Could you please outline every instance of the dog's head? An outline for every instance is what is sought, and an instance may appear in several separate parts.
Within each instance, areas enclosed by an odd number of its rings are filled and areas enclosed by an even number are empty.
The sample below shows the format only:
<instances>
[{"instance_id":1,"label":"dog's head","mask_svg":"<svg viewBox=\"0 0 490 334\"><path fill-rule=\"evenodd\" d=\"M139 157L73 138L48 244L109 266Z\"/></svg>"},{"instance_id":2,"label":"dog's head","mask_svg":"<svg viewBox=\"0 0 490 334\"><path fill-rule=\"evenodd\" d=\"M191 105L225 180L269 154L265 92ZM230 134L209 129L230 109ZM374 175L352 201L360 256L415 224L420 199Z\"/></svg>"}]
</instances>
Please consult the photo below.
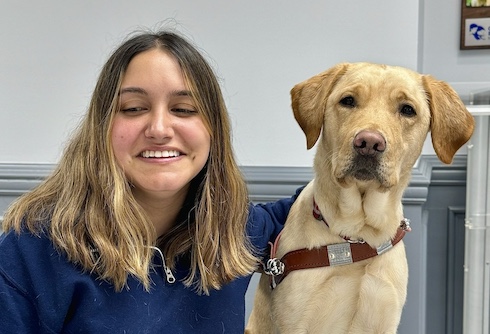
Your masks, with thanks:
<instances>
[{"instance_id":1,"label":"dog's head","mask_svg":"<svg viewBox=\"0 0 490 334\"><path fill-rule=\"evenodd\" d=\"M343 63L294 86L291 92L293 113L296 119L306 136L308 149L313 147L321 135L315 162L316 170L329 167L334 177L342 184L348 184L352 182L378 182L380 187L389 188L399 183L401 179L406 183L409 179L411 168L420 154L427 134L431 131L433 147L440 160L446 163L451 163L455 153L471 136L474 126L474 120L454 90L448 85L431 77L400 67L363 63Z\"/></svg>"}]
</instances>

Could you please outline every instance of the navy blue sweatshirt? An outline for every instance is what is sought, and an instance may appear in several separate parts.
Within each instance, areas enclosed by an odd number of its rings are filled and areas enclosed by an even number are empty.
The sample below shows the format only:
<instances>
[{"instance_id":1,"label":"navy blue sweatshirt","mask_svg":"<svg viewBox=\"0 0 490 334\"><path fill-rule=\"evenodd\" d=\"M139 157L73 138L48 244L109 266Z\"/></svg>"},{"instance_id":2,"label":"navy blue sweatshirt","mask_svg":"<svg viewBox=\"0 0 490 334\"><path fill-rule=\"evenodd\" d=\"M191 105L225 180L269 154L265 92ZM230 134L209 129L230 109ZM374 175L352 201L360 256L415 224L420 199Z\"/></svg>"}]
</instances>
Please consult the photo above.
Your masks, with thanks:
<instances>
[{"instance_id":1,"label":"navy blue sweatshirt","mask_svg":"<svg viewBox=\"0 0 490 334\"><path fill-rule=\"evenodd\" d=\"M160 333L244 333L245 295L251 276L236 279L219 290L212 290L209 296L197 294L194 290L183 285L181 281L188 274L189 265L184 257L179 261L173 273L177 280L174 284L167 283L162 268L157 265L161 263L157 251L154 260L155 268L150 274L152 284L149 293L145 290L139 281L132 277L128 278L127 287L117 293L112 285L81 269L67 260L66 256L56 251L50 239L45 234L38 237L26 232L19 235L11 232L0 236L0 333ZM247 229L253 245L259 249L266 250L268 241L274 239L282 228L290 208L296 196L273 203L251 206Z\"/></svg>"}]
</instances>

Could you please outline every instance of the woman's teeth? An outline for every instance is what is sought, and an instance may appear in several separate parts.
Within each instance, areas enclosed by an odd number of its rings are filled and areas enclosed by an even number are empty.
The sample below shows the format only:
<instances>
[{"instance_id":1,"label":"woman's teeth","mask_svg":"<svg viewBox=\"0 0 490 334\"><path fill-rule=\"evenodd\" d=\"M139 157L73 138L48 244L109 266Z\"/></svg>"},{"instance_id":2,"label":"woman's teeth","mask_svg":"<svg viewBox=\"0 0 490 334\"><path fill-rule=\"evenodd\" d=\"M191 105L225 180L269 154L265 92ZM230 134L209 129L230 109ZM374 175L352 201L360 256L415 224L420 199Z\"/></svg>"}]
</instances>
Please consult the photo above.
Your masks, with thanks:
<instances>
[{"instance_id":1,"label":"woman's teeth","mask_svg":"<svg viewBox=\"0 0 490 334\"><path fill-rule=\"evenodd\" d=\"M143 151L141 155L145 158L163 158L176 157L180 156L180 152L176 151Z\"/></svg>"}]
</instances>

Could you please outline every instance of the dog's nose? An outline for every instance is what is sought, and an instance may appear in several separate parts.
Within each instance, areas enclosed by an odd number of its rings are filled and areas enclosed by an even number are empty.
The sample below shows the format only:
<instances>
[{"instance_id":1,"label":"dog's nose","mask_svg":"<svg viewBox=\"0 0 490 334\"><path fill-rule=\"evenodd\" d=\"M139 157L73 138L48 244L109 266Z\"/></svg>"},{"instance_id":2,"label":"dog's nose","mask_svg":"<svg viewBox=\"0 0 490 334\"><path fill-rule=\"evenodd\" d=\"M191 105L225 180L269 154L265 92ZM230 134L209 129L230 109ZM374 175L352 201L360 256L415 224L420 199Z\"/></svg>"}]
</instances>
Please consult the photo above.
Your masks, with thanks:
<instances>
[{"instance_id":1,"label":"dog's nose","mask_svg":"<svg viewBox=\"0 0 490 334\"><path fill-rule=\"evenodd\" d=\"M383 136L379 132L369 131L365 130L360 132L355 136L353 144L355 149L359 154L367 156L372 156L383 152L386 148L386 142Z\"/></svg>"}]
</instances>

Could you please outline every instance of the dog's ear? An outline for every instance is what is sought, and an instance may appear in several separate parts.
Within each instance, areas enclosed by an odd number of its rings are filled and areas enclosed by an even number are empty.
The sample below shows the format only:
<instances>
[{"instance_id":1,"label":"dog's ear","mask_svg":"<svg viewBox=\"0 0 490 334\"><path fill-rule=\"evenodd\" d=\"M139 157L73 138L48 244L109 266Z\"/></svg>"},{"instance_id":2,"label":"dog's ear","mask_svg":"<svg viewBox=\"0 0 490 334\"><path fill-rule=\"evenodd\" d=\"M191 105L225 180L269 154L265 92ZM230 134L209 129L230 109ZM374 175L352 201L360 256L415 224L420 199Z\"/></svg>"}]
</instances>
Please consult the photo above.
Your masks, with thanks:
<instances>
[{"instance_id":1,"label":"dog's ear","mask_svg":"<svg viewBox=\"0 0 490 334\"><path fill-rule=\"evenodd\" d=\"M337 81L347 69L348 64L344 63L335 66L330 69L319 74L296 85L291 90L291 96L293 113L296 120L305 134L307 141L308 150L314 146L320 135L323 124L323 120L325 109L325 103L333 87Z\"/></svg>"},{"instance_id":2,"label":"dog's ear","mask_svg":"<svg viewBox=\"0 0 490 334\"><path fill-rule=\"evenodd\" d=\"M457 150L469 140L474 130L474 118L468 111L456 92L445 82L437 80L430 76L422 76L423 85L427 95L431 116L431 121L430 126L433 146L437 155L441 161L447 164L451 163Z\"/></svg>"}]
</instances>

